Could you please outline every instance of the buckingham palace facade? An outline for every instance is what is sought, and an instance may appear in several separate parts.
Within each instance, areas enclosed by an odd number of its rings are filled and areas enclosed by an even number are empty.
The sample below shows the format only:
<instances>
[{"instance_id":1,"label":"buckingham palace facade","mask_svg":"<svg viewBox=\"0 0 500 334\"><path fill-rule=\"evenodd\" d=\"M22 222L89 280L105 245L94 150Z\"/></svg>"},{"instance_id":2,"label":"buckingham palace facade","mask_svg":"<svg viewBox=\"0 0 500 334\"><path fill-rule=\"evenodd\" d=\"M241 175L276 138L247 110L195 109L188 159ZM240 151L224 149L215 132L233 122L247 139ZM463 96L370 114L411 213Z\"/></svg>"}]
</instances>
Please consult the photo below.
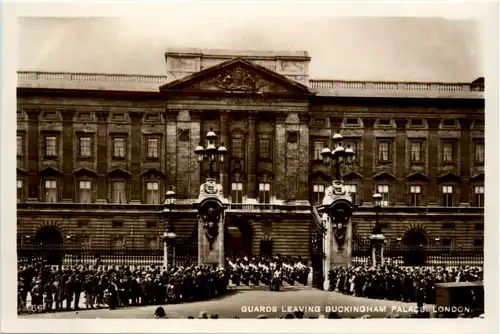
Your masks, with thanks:
<instances>
[{"instance_id":1,"label":"buckingham palace facade","mask_svg":"<svg viewBox=\"0 0 500 334\"><path fill-rule=\"evenodd\" d=\"M211 128L217 135L218 145L223 144L230 151L224 163L215 165L215 174L230 202L226 216L229 252L262 253L265 246L268 252L309 257L315 221L312 207L319 204L334 173L322 163L320 152L326 146L331 147L332 136L338 132L355 152L353 165L343 167L342 176L352 195L356 206L353 217L355 239L367 239L375 221L371 194L378 192L383 196L380 220L388 244L439 243L445 245L482 245L484 222L484 82L482 78L463 83L387 82L316 80L309 78L310 57L307 52L230 52L190 49L169 51L165 55L166 76L83 73L18 72L17 107L17 226L18 244L35 241L80 244L87 247L110 245L117 247L158 245L166 225L165 192L171 188L177 195L170 216L177 235L187 240L197 240L197 213L192 204L207 173L208 164L200 164L194 151Z\"/></svg>"}]
</instances>

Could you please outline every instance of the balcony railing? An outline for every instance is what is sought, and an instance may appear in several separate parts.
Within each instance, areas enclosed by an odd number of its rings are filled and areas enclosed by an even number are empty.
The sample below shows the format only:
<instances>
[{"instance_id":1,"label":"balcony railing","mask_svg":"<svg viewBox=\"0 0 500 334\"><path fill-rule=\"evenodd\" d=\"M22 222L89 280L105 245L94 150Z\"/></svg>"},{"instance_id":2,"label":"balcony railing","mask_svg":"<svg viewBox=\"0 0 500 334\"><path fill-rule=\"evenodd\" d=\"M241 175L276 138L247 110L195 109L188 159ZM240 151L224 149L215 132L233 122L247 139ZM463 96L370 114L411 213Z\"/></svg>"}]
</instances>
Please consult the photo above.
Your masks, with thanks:
<instances>
[{"instance_id":1,"label":"balcony railing","mask_svg":"<svg viewBox=\"0 0 500 334\"><path fill-rule=\"evenodd\" d=\"M356 81L325 80L309 80L309 86L321 96L356 96L379 97L407 97L464 98L484 98L484 84L462 83L441 83L405 82ZM114 90L157 92L160 86L167 83L167 76L159 75L137 75L84 73L52 72L18 71L18 87L23 88L81 89Z\"/></svg>"}]
</instances>

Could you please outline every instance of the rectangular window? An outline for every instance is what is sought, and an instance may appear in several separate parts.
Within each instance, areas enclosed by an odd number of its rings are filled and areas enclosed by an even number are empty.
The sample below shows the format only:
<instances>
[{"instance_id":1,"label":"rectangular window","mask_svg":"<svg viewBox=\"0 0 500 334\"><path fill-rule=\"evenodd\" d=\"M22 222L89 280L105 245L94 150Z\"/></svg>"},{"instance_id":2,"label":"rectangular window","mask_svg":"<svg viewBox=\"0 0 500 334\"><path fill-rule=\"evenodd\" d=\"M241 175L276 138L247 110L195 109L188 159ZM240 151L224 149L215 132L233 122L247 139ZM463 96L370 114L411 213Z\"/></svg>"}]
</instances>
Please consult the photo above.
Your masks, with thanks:
<instances>
[{"instance_id":1,"label":"rectangular window","mask_svg":"<svg viewBox=\"0 0 500 334\"><path fill-rule=\"evenodd\" d=\"M391 119L379 119L379 125L382 126L387 126L391 125Z\"/></svg>"},{"instance_id":2,"label":"rectangular window","mask_svg":"<svg viewBox=\"0 0 500 334\"><path fill-rule=\"evenodd\" d=\"M151 159L155 159L159 157L158 147L159 149L159 147L157 138L148 138L147 141L147 158Z\"/></svg>"},{"instance_id":3,"label":"rectangular window","mask_svg":"<svg viewBox=\"0 0 500 334\"><path fill-rule=\"evenodd\" d=\"M454 162L454 143L450 141L446 141L448 142L443 142L443 162L448 163L450 163Z\"/></svg>"},{"instance_id":4,"label":"rectangular window","mask_svg":"<svg viewBox=\"0 0 500 334\"><path fill-rule=\"evenodd\" d=\"M45 180L45 201L48 202L57 202L57 184L56 180Z\"/></svg>"},{"instance_id":5,"label":"rectangular window","mask_svg":"<svg viewBox=\"0 0 500 334\"><path fill-rule=\"evenodd\" d=\"M357 185L355 184L347 184L346 186L348 190L349 191L352 198L352 202L353 204L357 204L356 201L357 189Z\"/></svg>"},{"instance_id":6,"label":"rectangular window","mask_svg":"<svg viewBox=\"0 0 500 334\"><path fill-rule=\"evenodd\" d=\"M451 185L443 185L442 188L442 206L447 207L452 207L453 205L453 186Z\"/></svg>"},{"instance_id":7,"label":"rectangular window","mask_svg":"<svg viewBox=\"0 0 500 334\"><path fill-rule=\"evenodd\" d=\"M354 126L359 125L359 119L355 118L347 118L346 121L346 125Z\"/></svg>"},{"instance_id":8,"label":"rectangular window","mask_svg":"<svg viewBox=\"0 0 500 334\"><path fill-rule=\"evenodd\" d=\"M231 186L231 197L232 203L242 203L242 183L232 183Z\"/></svg>"},{"instance_id":9,"label":"rectangular window","mask_svg":"<svg viewBox=\"0 0 500 334\"><path fill-rule=\"evenodd\" d=\"M49 136L45 137L45 155L48 157L53 157L57 156L57 140L56 136Z\"/></svg>"},{"instance_id":10,"label":"rectangular window","mask_svg":"<svg viewBox=\"0 0 500 334\"><path fill-rule=\"evenodd\" d=\"M484 185L479 185L474 187L474 205L477 207L484 207Z\"/></svg>"},{"instance_id":11,"label":"rectangular window","mask_svg":"<svg viewBox=\"0 0 500 334\"><path fill-rule=\"evenodd\" d=\"M411 144L411 161L414 162L422 162L423 158L422 160L423 153L422 155L422 142L418 141L412 141Z\"/></svg>"},{"instance_id":12,"label":"rectangular window","mask_svg":"<svg viewBox=\"0 0 500 334\"><path fill-rule=\"evenodd\" d=\"M321 205L323 200L325 188L326 187L322 184L314 184L313 187L313 205L318 206L316 205Z\"/></svg>"},{"instance_id":13,"label":"rectangular window","mask_svg":"<svg viewBox=\"0 0 500 334\"><path fill-rule=\"evenodd\" d=\"M80 180L79 183L79 197L80 203L91 203L92 194L91 187L91 181L89 180Z\"/></svg>"},{"instance_id":14,"label":"rectangular window","mask_svg":"<svg viewBox=\"0 0 500 334\"><path fill-rule=\"evenodd\" d=\"M112 203L117 203L121 204L122 203L126 203L127 201L125 190L125 182L123 181L113 181L112 184Z\"/></svg>"},{"instance_id":15,"label":"rectangular window","mask_svg":"<svg viewBox=\"0 0 500 334\"><path fill-rule=\"evenodd\" d=\"M268 139L260 139L259 144L259 158L262 159L270 159L270 140Z\"/></svg>"},{"instance_id":16,"label":"rectangular window","mask_svg":"<svg viewBox=\"0 0 500 334\"><path fill-rule=\"evenodd\" d=\"M318 141L314 141L314 160L322 160L321 151L323 150L324 146L324 141L322 140L316 140Z\"/></svg>"},{"instance_id":17,"label":"rectangular window","mask_svg":"<svg viewBox=\"0 0 500 334\"><path fill-rule=\"evenodd\" d=\"M147 182L146 185L147 195L146 193L147 199L147 203L150 204L159 204L159 183L157 182Z\"/></svg>"},{"instance_id":18,"label":"rectangular window","mask_svg":"<svg viewBox=\"0 0 500 334\"><path fill-rule=\"evenodd\" d=\"M385 184L387 185L378 185L377 189L378 193L382 195L381 206L389 206L389 185Z\"/></svg>"},{"instance_id":19,"label":"rectangular window","mask_svg":"<svg viewBox=\"0 0 500 334\"><path fill-rule=\"evenodd\" d=\"M270 184L268 183L260 183L259 186L259 203L266 203L266 204L270 203Z\"/></svg>"},{"instance_id":20,"label":"rectangular window","mask_svg":"<svg viewBox=\"0 0 500 334\"><path fill-rule=\"evenodd\" d=\"M23 181L19 179L17 181L17 198L20 202L23 198Z\"/></svg>"},{"instance_id":21,"label":"rectangular window","mask_svg":"<svg viewBox=\"0 0 500 334\"><path fill-rule=\"evenodd\" d=\"M411 126L423 126L423 119L411 119Z\"/></svg>"},{"instance_id":22,"label":"rectangular window","mask_svg":"<svg viewBox=\"0 0 500 334\"><path fill-rule=\"evenodd\" d=\"M233 138L232 141L231 150L232 148L232 157L234 158L238 158L242 159L243 157L243 139L241 138Z\"/></svg>"},{"instance_id":23,"label":"rectangular window","mask_svg":"<svg viewBox=\"0 0 500 334\"><path fill-rule=\"evenodd\" d=\"M454 119L445 119L443 122L443 126L448 127L454 127L456 124L456 120Z\"/></svg>"},{"instance_id":24,"label":"rectangular window","mask_svg":"<svg viewBox=\"0 0 500 334\"><path fill-rule=\"evenodd\" d=\"M79 153L80 157L90 157L91 155L91 138L89 137L80 137L79 140Z\"/></svg>"},{"instance_id":25,"label":"rectangular window","mask_svg":"<svg viewBox=\"0 0 500 334\"><path fill-rule=\"evenodd\" d=\"M24 143L23 136L18 135L17 138L17 156L23 156L24 154Z\"/></svg>"},{"instance_id":26,"label":"rectangular window","mask_svg":"<svg viewBox=\"0 0 500 334\"><path fill-rule=\"evenodd\" d=\"M413 206L421 206L421 196L422 190L420 185L411 185L410 188L410 205Z\"/></svg>"},{"instance_id":27,"label":"rectangular window","mask_svg":"<svg viewBox=\"0 0 500 334\"><path fill-rule=\"evenodd\" d=\"M125 138L121 137L115 137L117 138L113 138L113 157L116 158L124 158L125 156Z\"/></svg>"},{"instance_id":28,"label":"rectangular window","mask_svg":"<svg viewBox=\"0 0 500 334\"><path fill-rule=\"evenodd\" d=\"M390 160L390 142L386 141L380 141L378 147L378 158L379 162L389 162Z\"/></svg>"},{"instance_id":29,"label":"rectangular window","mask_svg":"<svg viewBox=\"0 0 500 334\"><path fill-rule=\"evenodd\" d=\"M485 149L484 142L476 142L475 145L475 162L478 163L484 163L485 151Z\"/></svg>"}]
</instances>

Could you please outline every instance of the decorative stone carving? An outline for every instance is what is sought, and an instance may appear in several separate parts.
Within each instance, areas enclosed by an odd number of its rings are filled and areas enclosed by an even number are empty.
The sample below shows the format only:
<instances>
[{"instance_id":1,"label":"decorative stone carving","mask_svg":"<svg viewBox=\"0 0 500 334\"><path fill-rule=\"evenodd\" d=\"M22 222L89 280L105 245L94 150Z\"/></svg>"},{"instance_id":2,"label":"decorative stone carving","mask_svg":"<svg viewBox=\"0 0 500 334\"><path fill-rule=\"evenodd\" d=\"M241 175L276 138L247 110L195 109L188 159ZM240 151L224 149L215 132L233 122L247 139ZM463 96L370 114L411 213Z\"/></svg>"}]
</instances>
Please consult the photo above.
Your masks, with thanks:
<instances>
[{"instance_id":1,"label":"decorative stone carving","mask_svg":"<svg viewBox=\"0 0 500 334\"><path fill-rule=\"evenodd\" d=\"M334 181L333 181L331 186L328 186L325 190L325 196L322 203L323 205L327 205L331 204L334 200L339 199L345 199L351 201L352 201L351 195L350 195L349 191L349 187L345 186L342 180L336 180Z\"/></svg>"},{"instance_id":2,"label":"decorative stone carving","mask_svg":"<svg viewBox=\"0 0 500 334\"><path fill-rule=\"evenodd\" d=\"M215 81L216 86L221 89L225 90L234 91L243 91L252 92L258 90L257 81L253 74L243 68L239 66L238 67L232 68L218 75Z\"/></svg>"},{"instance_id":3,"label":"decorative stone carving","mask_svg":"<svg viewBox=\"0 0 500 334\"><path fill-rule=\"evenodd\" d=\"M179 141L183 141L184 142L189 140L189 129L178 129L178 135Z\"/></svg>"},{"instance_id":4,"label":"decorative stone carving","mask_svg":"<svg viewBox=\"0 0 500 334\"><path fill-rule=\"evenodd\" d=\"M206 182L201 185L199 194L198 201L199 202L203 201L206 198L211 198L215 197L221 200L222 202L223 198L223 192L221 184L217 184L215 179L211 178L207 178Z\"/></svg>"}]
</instances>

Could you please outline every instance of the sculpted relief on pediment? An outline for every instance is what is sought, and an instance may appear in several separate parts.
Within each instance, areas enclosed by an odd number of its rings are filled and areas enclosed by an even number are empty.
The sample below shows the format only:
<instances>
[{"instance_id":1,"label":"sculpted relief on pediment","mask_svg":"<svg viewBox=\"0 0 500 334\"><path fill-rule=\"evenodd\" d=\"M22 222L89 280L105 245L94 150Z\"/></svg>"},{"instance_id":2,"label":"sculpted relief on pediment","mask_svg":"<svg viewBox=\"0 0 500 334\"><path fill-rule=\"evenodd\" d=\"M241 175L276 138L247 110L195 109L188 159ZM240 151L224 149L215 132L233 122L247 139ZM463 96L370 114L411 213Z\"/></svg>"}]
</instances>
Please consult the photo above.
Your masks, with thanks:
<instances>
[{"instance_id":1,"label":"sculpted relief on pediment","mask_svg":"<svg viewBox=\"0 0 500 334\"><path fill-rule=\"evenodd\" d=\"M254 71L249 70L241 66L237 66L235 67L227 68L209 78L206 78L190 85L188 89L211 91L248 92L246 93L267 92L272 92L285 93L289 91L284 86L266 79Z\"/></svg>"}]
</instances>

